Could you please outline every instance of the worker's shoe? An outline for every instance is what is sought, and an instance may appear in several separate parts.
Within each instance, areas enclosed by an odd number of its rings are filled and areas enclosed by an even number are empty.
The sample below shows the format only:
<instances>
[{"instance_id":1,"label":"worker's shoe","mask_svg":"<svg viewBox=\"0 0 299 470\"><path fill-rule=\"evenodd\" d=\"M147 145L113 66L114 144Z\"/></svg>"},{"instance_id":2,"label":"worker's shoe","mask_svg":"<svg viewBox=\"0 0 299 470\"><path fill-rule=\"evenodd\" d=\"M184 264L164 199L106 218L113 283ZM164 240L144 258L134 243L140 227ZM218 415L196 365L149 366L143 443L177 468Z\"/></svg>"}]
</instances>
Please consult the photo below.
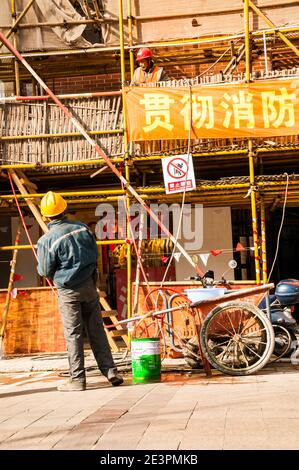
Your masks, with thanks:
<instances>
[{"instance_id":1,"label":"worker's shoe","mask_svg":"<svg viewBox=\"0 0 299 470\"><path fill-rule=\"evenodd\" d=\"M84 380L80 380L68 379L68 380L64 382L60 385L57 388L58 391L82 391L86 390L86 381Z\"/></svg>"},{"instance_id":2,"label":"worker's shoe","mask_svg":"<svg viewBox=\"0 0 299 470\"><path fill-rule=\"evenodd\" d=\"M113 369L109 369L108 371L107 378L112 385L114 386L118 386L122 384L124 380L123 379L117 372L117 371Z\"/></svg>"}]
</instances>

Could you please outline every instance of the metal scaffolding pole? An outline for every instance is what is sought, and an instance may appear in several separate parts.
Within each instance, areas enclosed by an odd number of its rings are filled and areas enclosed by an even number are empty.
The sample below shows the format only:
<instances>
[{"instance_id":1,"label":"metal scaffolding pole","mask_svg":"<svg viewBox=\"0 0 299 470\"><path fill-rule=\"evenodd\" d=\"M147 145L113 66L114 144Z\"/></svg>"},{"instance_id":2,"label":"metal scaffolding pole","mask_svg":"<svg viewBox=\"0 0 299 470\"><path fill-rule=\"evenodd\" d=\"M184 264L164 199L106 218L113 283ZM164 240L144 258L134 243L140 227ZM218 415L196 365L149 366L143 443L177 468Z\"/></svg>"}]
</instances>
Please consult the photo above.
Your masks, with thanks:
<instances>
[{"instance_id":1,"label":"metal scaffolding pole","mask_svg":"<svg viewBox=\"0 0 299 470\"><path fill-rule=\"evenodd\" d=\"M17 14L16 11L16 0L11 0L11 10L12 20L13 26L12 31L14 31L13 38L13 43L15 48L17 49L18 45L17 43L17 39L16 26L15 26ZM14 59L15 80L15 91L16 95L20 95L21 94L20 85L20 76L19 65L18 60Z\"/></svg>"},{"instance_id":2,"label":"metal scaffolding pole","mask_svg":"<svg viewBox=\"0 0 299 470\"><path fill-rule=\"evenodd\" d=\"M262 264L262 274L263 284L265 284L268 282L267 263L266 239L266 217L264 199L262 196L260 199L260 203L261 215L260 213L261 221L261 242Z\"/></svg>"},{"instance_id":3,"label":"metal scaffolding pole","mask_svg":"<svg viewBox=\"0 0 299 470\"><path fill-rule=\"evenodd\" d=\"M248 154L249 162L250 184L251 192L250 190L251 204L252 220L252 224L254 247L255 272L256 278L256 283L259 284L260 282L260 264L259 259L258 236L257 211L256 208L255 180L253 146L252 139L248 139ZM245 40L245 54L246 76L246 81L248 84L250 80L251 66L250 40L249 17L249 0L244 0L244 18Z\"/></svg>"},{"instance_id":4,"label":"metal scaffolding pole","mask_svg":"<svg viewBox=\"0 0 299 470\"><path fill-rule=\"evenodd\" d=\"M35 1L36 0L30 0L18 17L14 22L13 20L13 25L10 29L6 35L6 38L9 38L12 33L16 31L16 29L19 25L20 22L26 14L31 7ZM16 18L16 15L15 0L13 6L14 7L12 7Z\"/></svg>"},{"instance_id":5,"label":"metal scaffolding pole","mask_svg":"<svg viewBox=\"0 0 299 470\"><path fill-rule=\"evenodd\" d=\"M131 79L132 79L134 72L134 52L132 48L133 48L133 25L132 6L132 0L127 0L128 16L128 40L130 48L129 52L130 64L130 73Z\"/></svg>"},{"instance_id":6,"label":"metal scaffolding pole","mask_svg":"<svg viewBox=\"0 0 299 470\"><path fill-rule=\"evenodd\" d=\"M123 113L122 117L123 119L124 145L125 155L124 153L125 176L127 182L130 183L129 148L128 135L127 131L126 120L125 94L124 88L125 84L125 58L124 39L123 16L123 1L119 0L118 4L119 12L119 25L120 47L121 78L122 91ZM129 319L132 315L132 252L131 245L129 242L127 245L127 316ZM129 241L131 238L131 234L130 221L128 217L126 217L126 236ZM125 204L129 214L130 202L128 190L126 187Z\"/></svg>"}]
</instances>

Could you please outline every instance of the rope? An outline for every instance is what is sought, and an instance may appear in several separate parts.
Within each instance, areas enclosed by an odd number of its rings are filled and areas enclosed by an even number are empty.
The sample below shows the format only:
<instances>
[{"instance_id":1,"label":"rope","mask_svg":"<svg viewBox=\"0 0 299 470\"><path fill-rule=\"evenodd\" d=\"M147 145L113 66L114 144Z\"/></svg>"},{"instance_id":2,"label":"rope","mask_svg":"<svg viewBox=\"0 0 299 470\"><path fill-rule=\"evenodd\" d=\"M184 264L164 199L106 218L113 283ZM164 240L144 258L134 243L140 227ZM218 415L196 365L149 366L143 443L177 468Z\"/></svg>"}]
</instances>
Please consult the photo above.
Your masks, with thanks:
<instances>
[{"instance_id":1,"label":"rope","mask_svg":"<svg viewBox=\"0 0 299 470\"><path fill-rule=\"evenodd\" d=\"M8 175L10 183L14 197L15 201L22 223L24 229L30 245L31 245L32 250L35 257L38 262L38 259L36 251L33 243L27 228L25 220L21 209L18 201L12 179L10 172L8 172ZM51 283L47 277L46 280L51 289L57 297L57 295L58 295L56 291L53 287Z\"/></svg>"},{"instance_id":2,"label":"rope","mask_svg":"<svg viewBox=\"0 0 299 470\"><path fill-rule=\"evenodd\" d=\"M282 229L284 222L285 216L285 212L287 200L288 192L289 179L289 175L288 173L284 173L284 174L287 178L286 183L285 194L283 207L282 216L281 222L277 238L277 242L275 255L274 258L271 269L269 274L268 279L270 279L276 262L279 250L280 238Z\"/></svg>"},{"instance_id":3,"label":"rope","mask_svg":"<svg viewBox=\"0 0 299 470\"><path fill-rule=\"evenodd\" d=\"M162 287L164 283L172 262L175 252L179 235L181 231L182 221L184 208L185 204L187 184L188 172L189 168L190 152L191 138L192 116L192 89L190 85L189 92L190 108L188 136L187 159L187 169L185 177L185 185L182 198L181 209L180 213L178 226L172 251L171 256L167 265L163 278L161 282L160 287Z\"/></svg>"}]
</instances>

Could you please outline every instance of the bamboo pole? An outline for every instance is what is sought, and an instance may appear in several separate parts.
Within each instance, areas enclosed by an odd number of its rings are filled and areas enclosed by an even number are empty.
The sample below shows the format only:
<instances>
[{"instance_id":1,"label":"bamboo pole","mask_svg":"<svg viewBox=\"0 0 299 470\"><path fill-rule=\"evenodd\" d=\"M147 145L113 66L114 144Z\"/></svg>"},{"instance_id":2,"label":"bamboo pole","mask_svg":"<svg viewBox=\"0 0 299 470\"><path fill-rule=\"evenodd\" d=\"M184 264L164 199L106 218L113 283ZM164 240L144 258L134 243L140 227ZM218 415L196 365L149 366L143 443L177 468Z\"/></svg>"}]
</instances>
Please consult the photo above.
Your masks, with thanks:
<instances>
[{"instance_id":1,"label":"bamboo pole","mask_svg":"<svg viewBox=\"0 0 299 470\"><path fill-rule=\"evenodd\" d=\"M22 225L21 226L21 219L18 224L15 241L15 247L13 252L13 256L11 262L11 266L8 286L6 295L6 299L2 316L2 320L0 334L0 359L3 358L3 343L6 329L7 321L9 310L12 290L14 282L15 267L17 259L18 251L17 247L18 247L20 240L21 229Z\"/></svg>"},{"instance_id":2,"label":"bamboo pole","mask_svg":"<svg viewBox=\"0 0 299 470\"><path fill-rule=\"evenodd\" d=\"M254 165L253 146L252 139L248 139L248 154L249 162L250 184L251 189L250 194L251 202L252 224L254 247L254 255L255 267L256 283L259 284L260 282L260 265L259 261L258 240L258 235L257 214L256 205L255 182ZM250 44L249 14L249 0L244 0L244 19L245 41L245 56L246 78L246 82L249 83L250 79L251 64L250 59L251 59Z\"/></svg>"},{"instance_id":3,"label":"bamboo pole","mask_svg":"<svg viewBox=\"0 0 299 470\"><path fill-rule=\"evenodd\" d=\"M16 135L0 136L0 141L22 140L35 139L44 139L59 138L78 137L82 134L78 132L66 132L64 133L39 134L27 135ZM89 135L101 135L110 134L108 135L122 134L124 130L120 129L113 129L109 130L97 130L88 132Z\"/></svg>"}]
</instances>

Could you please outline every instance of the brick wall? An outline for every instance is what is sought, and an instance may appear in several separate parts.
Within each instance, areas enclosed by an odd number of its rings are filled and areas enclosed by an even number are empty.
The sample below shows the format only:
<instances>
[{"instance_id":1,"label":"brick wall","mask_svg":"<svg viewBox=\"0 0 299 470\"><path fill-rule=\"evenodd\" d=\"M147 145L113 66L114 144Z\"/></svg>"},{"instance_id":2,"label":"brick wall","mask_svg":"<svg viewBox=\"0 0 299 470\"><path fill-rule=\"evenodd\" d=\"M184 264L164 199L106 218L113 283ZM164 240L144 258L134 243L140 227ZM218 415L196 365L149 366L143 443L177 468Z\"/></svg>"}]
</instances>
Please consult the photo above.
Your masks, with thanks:
<instances>
[{"instance_id":1,"label":"brick wall","mask_svg":"<svg viewBox=\"0 0 299 470\"><path fill-rule=\"evenodd\" d=\"M121 87L121 78L120 73L111 73L107 74L87 75L64 78L57 78L46 81L55 94L62 94L86 92L119 90ZM201 74L211 67L212 64L202 64L164 67L171 79L190 78L195 77ZM253 62L252 70L255 71L265 70L264 56L260 56ZM219 62L210 69L209 74L218 74L223 71L227 63ZM245 71L245 65L243 60L238 67L237 72L240 73ZM130 80L129 72L125 79ZM271 70L271 63L268 63L269 70Z\"/></svg>"}]
</instances>

